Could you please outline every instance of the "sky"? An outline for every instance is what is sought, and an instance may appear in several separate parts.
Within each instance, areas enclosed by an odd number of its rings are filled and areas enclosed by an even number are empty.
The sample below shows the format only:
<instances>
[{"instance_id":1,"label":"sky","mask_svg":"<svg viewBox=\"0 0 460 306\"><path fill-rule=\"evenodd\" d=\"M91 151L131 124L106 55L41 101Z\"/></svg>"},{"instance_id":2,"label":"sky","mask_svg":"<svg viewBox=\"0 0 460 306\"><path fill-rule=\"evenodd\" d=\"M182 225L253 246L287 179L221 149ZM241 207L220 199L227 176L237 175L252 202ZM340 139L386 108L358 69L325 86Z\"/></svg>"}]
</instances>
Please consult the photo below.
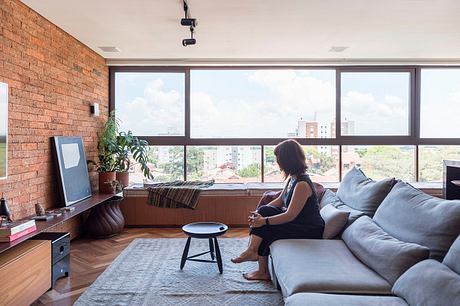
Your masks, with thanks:
<instances>
[{"instance_id":1,"label":"sky","mask_svg":"<svg viewBox=\"0 0 460 306\"><path fill-rule=\"evenodd\" d=\"M295 132L299 118L308 121L315 120L324 124L330 124L335 118L335 70L191 70L191 136L195 138L243 137L252 138L276 137L285 138L290 133ZM183 135L185 122L184 97L184 73L116 73L116 98L117 116L122 120L121 129L126 130L131 129L135 135ZM347 119L355 122L355 135L407 135L409 128L409 74L404 72L390 73L342 73L342 120ZM458 137L460 129L460 75L460 68L449 72L424 69L422 75L422 136L431 137Z\"/></svg>"}]
</instances>

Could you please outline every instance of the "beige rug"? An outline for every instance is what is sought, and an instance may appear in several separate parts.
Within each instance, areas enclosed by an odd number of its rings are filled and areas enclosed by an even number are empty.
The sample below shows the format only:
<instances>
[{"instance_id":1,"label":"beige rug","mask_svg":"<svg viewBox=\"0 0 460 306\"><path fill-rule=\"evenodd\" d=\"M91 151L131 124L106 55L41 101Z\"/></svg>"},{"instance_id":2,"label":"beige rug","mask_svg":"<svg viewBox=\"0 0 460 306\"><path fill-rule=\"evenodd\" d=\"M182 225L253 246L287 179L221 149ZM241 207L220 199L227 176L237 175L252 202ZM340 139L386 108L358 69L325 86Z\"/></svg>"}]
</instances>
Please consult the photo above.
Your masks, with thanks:
<instances>
[{"instance_id":1,"label":"beige rug","mask_svg":"<svg viewBox=\"0 0 460 306\"><path fill-rule=\"evenodd\" d=\"M182 252L185 244L186 239L137 239L132 242L80 297L74 305L172 305L176 306L183 305L255 305L284 305L280 292L269 282L247 281L242 277L242 273L256 268L256 262L245 263L237 265L230 262L230 258L240 253L248 243L246 239L219 238L224 267L224 271L222 275L218 272L217 264L187 261L183 270L179 269ZM207 239L192 239L189 255L205 252L209 248Z\"/></svg>"}]
</instances>

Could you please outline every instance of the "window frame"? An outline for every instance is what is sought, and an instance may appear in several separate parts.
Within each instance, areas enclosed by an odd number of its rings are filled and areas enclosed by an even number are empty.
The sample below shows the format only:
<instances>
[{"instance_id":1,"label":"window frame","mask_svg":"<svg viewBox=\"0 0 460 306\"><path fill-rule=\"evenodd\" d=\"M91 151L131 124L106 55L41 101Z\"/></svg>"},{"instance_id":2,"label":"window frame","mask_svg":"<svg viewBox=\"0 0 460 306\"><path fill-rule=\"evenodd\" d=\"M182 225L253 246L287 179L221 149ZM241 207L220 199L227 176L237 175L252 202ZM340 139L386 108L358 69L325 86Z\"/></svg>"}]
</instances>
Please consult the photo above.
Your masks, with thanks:
<instances>
[{"instance_id":1,"label":"window frame","mask_svg":"<svg viewBox=\"0 0 460 306\"><path fill-rule=\"evenodd\" d=\"M150 145L159 146L183 146L184 152L184 180L187 180L187 146L261 146L261 181L264 182L264 146L272 146L288 138L191 138L190 133L191 122L190 103L190 94L191 70L320 70L334 70L336 75L335 83L336 89L336 102L335 106L336 126L336 138L294 138L303 146L339 146L339 180L343 178L342 163L342 146L365 145L392 145L399 146L408 145L415 146L415 180L419 182L419 145L460 145L460 138L420 138L420 131L421 73L422 69L459 69L460 65L429 65L425 66L413 65L375 65L313 66L309 65L301 66L255 66L251 65L229 66L217 66L109 66L109 112L115 109L115 74L126 72L153 73L184 73L185 83L184 99L185 103L185 131L184 136L158 136L136 135L140 138L148 141ZM352 136L341 136L341 76L343 72L372 72L376 73L383 72L408 72L410 76L409 89L409 132L407 136Z\"/></svg>"}]
</instances>

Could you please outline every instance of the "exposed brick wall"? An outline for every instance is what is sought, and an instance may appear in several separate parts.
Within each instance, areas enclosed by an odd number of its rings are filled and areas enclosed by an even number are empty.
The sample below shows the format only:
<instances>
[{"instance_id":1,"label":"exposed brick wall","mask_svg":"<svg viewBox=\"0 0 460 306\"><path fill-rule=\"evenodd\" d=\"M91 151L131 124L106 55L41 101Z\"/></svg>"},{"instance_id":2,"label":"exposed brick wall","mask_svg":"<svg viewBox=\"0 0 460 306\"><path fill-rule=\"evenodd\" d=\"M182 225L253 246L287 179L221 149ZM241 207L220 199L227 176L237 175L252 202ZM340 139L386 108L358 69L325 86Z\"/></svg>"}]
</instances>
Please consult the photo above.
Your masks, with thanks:
<instances>
[{"instance_id":1,"label":"exposed brick wall","mask_svg":"<svg viewBox=\"0 0 460 306\"><path fill-rule=\"evenodd\" d=\"M34 213L34 203L41 203L47 208L58 207L57 182L51 152L50 137L58 135L77 135L83 137L87 159L94 159L97 154L97 135L100 131L106 116L102 115L97 119L90 116L89 105L92 101L100 103L101 114L108 114L108 69L103 58L62 30L17 0L0 0L0 81L9 84L8 159L8 178L0 181L0 192L4 192L9 201L10 207L15 218L21 218Z\"/></svg>"}]
</instances>

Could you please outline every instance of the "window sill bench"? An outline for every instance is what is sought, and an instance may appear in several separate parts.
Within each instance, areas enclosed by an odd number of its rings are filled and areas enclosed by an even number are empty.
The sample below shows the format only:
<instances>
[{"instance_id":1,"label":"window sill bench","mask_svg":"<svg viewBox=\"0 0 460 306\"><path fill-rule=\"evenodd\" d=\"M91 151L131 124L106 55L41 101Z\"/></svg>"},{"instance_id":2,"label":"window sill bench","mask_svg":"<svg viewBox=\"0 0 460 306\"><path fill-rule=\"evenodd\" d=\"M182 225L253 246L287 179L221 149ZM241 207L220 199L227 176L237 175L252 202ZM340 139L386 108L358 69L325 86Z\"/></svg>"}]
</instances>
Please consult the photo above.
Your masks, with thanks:
<instances>
[{"instance_id":1,"label":"window sill bench","mask_svg":"<svg viewBox=\"0 0 460 306\"><path fill-rule=\"evenodd\" d=\"M212 186L203 190L199 197L234 196L240 197L245 196L253 197L255 196L260 197L265 192L271 190L275 191L283 189L285 183L235 183L231 184L221 183L217 183ZM436 183L414 182L411 185L433 196L442 197L442 183L434 182ZM132 185L124 189L124 197L146 197L148 194L148 189L141 184L137 185ZM336 191L340 183L321 183L326 188Z\"/></svg>"}]
</instances>

